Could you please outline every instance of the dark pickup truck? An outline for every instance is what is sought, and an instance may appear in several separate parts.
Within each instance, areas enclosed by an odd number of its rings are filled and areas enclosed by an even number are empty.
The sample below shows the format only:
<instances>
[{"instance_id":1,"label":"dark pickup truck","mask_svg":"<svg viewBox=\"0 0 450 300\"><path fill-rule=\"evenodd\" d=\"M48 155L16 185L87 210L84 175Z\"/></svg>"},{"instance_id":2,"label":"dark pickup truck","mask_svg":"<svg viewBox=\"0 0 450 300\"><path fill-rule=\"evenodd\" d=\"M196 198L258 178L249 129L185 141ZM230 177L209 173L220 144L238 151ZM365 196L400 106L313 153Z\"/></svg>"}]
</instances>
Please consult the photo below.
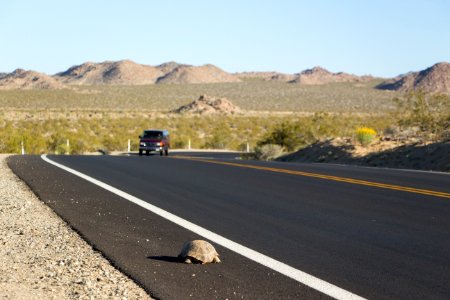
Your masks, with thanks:
<instances>
[{"instance_id":1,"label":"dark pickup truck","mask_svg":"<svg viewBox=\"0 0 450 300\"><path fill-rule=\"evenodd\" d=\"M140 140L139 145L139 155L141 156L145 150L147 156L152 151L159 151L161 157L164 153L167 156L169 152L170 144L170 138L168 130L162 130L153 129L149 130L144 130L142 134L139 137Z\"/></svg>"}]
</instances>

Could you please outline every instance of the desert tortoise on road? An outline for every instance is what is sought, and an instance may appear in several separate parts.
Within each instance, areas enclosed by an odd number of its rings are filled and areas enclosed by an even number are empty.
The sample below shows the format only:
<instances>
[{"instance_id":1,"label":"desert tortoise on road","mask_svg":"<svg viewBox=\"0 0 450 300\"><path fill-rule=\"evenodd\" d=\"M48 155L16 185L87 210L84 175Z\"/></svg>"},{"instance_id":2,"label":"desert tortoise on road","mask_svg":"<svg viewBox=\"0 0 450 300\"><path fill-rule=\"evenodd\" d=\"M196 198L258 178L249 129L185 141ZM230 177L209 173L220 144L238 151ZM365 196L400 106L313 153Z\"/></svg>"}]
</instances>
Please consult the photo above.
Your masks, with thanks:
<instances>
[{"instance_id":1,"label":"desert tortoise on road","mask_svg":"<svg viewBox=\"0 0 450 300\"><path fill-rule=\"evenodd\" d=\"M186 243L185 244L179 255L180 258L185 258L184 263L199 263L203 264L208 263L220 263L219 255L211 244L205 241L201 240L194 240Z\"/></svg>"}]
</instances>

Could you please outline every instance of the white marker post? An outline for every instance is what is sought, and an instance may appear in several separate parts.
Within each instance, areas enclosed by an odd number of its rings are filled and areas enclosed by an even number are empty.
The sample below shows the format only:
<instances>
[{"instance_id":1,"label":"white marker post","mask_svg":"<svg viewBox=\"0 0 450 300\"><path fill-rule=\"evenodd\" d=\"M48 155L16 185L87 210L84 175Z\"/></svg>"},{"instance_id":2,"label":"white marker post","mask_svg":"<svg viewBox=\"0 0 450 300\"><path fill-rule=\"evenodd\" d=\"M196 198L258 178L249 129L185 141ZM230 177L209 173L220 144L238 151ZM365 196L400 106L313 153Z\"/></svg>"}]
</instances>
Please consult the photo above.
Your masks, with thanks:
<instances>
[{"instance_id":1,"label":"white marker post","mask_svg":"<svg viewBox=\"0 0 450 300\"><path fill-rule=\"evenodd\" d=\"M131 151L131 142L129 138L128 141L128 145L127 152L130 153Z\"/></svg>"},{"instance_id":2,"label":"white marker post","mask_svg":"<svg viewBox=\"0 0 450 300\"><path fill-rule=\"evenodd\" d=\"M25 153L24 144L22 140L21 143L21 154L24 155L25 155Z\"/></svg>"},{"instance_id":3,"label":"white marker post","mask_svg":"<svg viewBox=\"0 0 450 300\"><path fill-rule=\"evenodd\" d=\"M248 142L246 145L246 152L249 153L250 151L250 146Z\"/></svg>"},{"instance_id":4,"label":"white marker post","mask_svg":"<svg viewBox=\"0 0 450 300\"><path fill-rule=\"evenodd\" d=\"M70 146L69 139L67 139L66 142L66 155L69 155L70 153Z\"/></svg>"},{"instance_id":5,"label":"white marker post","mask_svg":"<svg viewBox=\"0 0 450 300\"><path fill-rule=\"evenodd\" d=\"M191 141L189 137L188 144L188 150L191 150Z\"/></svg>"}]
</instances>

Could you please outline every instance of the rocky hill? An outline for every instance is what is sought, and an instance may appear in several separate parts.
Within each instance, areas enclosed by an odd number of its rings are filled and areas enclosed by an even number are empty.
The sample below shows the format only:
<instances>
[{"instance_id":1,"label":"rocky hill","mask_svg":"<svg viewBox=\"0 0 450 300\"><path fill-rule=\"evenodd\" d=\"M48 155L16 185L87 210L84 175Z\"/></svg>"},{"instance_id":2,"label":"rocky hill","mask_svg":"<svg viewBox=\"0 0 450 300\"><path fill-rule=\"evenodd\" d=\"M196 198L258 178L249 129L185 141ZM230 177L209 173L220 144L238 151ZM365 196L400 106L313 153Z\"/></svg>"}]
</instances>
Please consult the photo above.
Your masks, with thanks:
<instances>
[{"instance_id":1,"label":"rocky hill","mask_svg":"<svg viewBox=\"0 0 450 300\"><path fill-rule=\"evenodd\" d=\"M180 107L172 111L174 113L186 114L184 113L193 114L215 114L219 113L224 114L232 114L240 112L240 108L235 105L229 100L225 98L218 98L212 97L205 95L201 95L198 99L186 105Z\"/></svg>"},{"instance_id":2,"label":"rocky hill","mask_svg":"<svg viewBox=\"0 0 450 300\"><path fill-rule=\"evenodd\" d=\"M183 64L182 64L172 61L158 65L156 68L157 68L165 75L175 70L176 68L181 67L192 67L191 65Z\"/></svg>"},{"instance_id":3,"label":"rocky hill","mask_svg":"<svg viewBox=\"0 0 450 300\"><path fill-rule=\"evenodd\" d=\"M55 77L56 78L67 84L80 85L86 84L91 85L103 84L120 85L135 85L154 84L158 78L165 74L158 68L151 66L138 64L129 60L116 61L118 62L109 61L97 63L88 62L80 65L74 66L63 72L56 74Z\"/></svg>"},{"instance_id":4,"label":"rocky hill","mask_svg":"<svg viewBox=\"0 0 450 300\"><path fill-rule=\"evenodd\" d=\"M129 60L124 60L115 62L108 61L101 63L95 63L89 62L69 68L67 71L56 74L55 78L67 84L81 85L85 84L90 85L104 84L117 85L143 85L147 84L196 83L233 82L240 82L238 78L212 65L194 66L173 62L169 62L156 66L142 65Z\"/></svg>"},{"instance_id":5,"label":"rocky hill","mask_svg":"<svg viewBox=\"0 0 450 300\"><path fill-rule=\"evenodd\" d=\"M365 82L375 79L371 76L359 76L342 72L337 73L333 73L321 67L316 66L314 68L305 70L299 73L291 74L275 72L247 72L235 73L234 75L244 80L253 79L258 79L266 81L274 81L296 83L307 85L318 85L339 82Z\"/></svg>"},{"instance_id":6,"label":"rocky hill","mask_svg":"<svg viewBox=\"0 0 450 300\"><path fill-rule=\"evenodd\" d=\"M351 74L341 72L337 73L333 73L323 68L319 67L313 67L315 68L305 70L298 74L294 80L290 81L292 83L296 83L308 85L318 85L330 83L343 82L365 82L373 78L370 76L358 76Z\"/></svg>"},{"instance_id":7,"label":"rocky hill","mask_svg":"<svg viewBox=\"0 0 450 300\"><path fill-rule=\"evenodd\" d=\"M0 72L0 79L8 75L8 73L4 73Z\"/></svg>"},{"instance_id":8,"label":"rocky hill","mask_svg":"<svg viewBox=\"0 0 450 300\"><path fill-rule=\"evenodd\" d=\"M240 82L241 80L237 77L230 74L211 64L200 66L190 66L182 65L178 66L168 73L162 77L158 78L156 84L181 84L204 83L234 82Z\"/></svg>"},{"instance_id":9,"label":"rocky hill","mask_svg":"<svg viewBox=\"0 0 450 300\"><path fill-rule=\"evenodd\" d=\"M450 63L444 62L435 64L431 67L421 71L409 73L403 76L400 76L392 80L385 81L376 87L380 89L395 90L406 92L417 90L421 90L428 93L443 93L450 94Z\"/></svg>"},{"instance_id":10,"label":"rocky hill","mask_svg":"<svg viewBox=\"0 0 450 300\"><path fill-rule=\"evenodd\" d=\"M16 70L0 78L0 89L60 89L64 87L60 82L48 75L41 73L33 71L29 71L21 69L16 69Z\"/></svg>"}]
</instances>

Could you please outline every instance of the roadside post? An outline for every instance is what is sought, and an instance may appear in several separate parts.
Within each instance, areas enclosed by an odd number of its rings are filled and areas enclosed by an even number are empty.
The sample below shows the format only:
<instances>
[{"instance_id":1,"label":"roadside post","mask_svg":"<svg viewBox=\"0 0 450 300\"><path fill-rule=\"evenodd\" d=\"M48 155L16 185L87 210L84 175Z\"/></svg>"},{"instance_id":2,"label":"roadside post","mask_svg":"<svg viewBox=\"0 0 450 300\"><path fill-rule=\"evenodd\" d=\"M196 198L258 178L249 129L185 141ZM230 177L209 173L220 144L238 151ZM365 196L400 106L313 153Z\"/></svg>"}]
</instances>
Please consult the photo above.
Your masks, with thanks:
<instances>
[{"instance_id":1,"label":"roadside post","mask_svg":"<svg viewBox=\"0 0 450 300\"><path fill-rule=\"evenodd\" d=\"M131 151L131 143L130 139L128 139L128 143L127 152L130 153Z\"/></svg>"},{"instance_id":2,"label":"roadside post","mask_svg":"<svg viewBox=\"0 0 450 300\"><path fill-rule=\"evenodd\" d=\"M24 144L22 140L21 143L21 154L24 155L25 155L25 153Z\"/></svg>"},{"instance_id":3,"label":"roadside post","mask_svg":"<svg viewBox=\"0 0 450 300\"><path fill-rule=\"evenodd\" d=\"M70 153L70 146L69 139L67 139L66 142L66 155L69 155Z\"/></svg>"}]
</instances>

